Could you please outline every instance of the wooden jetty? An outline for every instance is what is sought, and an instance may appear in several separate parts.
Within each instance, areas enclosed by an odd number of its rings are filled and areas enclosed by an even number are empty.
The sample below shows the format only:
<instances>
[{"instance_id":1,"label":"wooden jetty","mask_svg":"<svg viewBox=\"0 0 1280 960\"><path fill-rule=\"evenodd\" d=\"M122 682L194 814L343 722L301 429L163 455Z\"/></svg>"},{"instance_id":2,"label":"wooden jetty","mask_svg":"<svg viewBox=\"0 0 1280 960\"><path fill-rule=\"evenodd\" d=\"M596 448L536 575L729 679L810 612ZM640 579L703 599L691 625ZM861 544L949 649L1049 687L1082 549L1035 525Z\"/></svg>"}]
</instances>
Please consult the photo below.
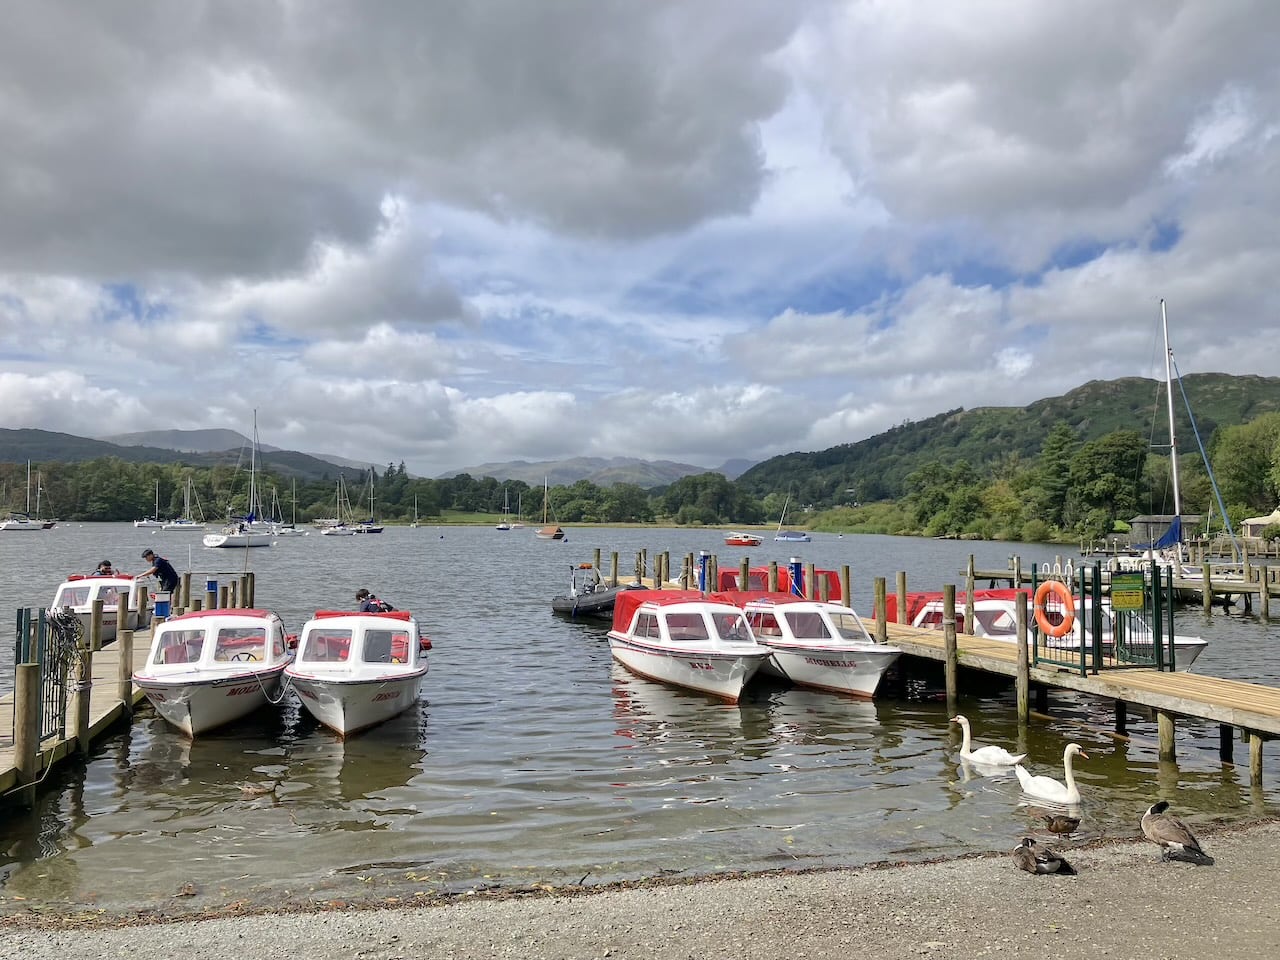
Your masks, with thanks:
<instances>
[{"instance_id":1,"label":"wooden jetty","mask_svg":"<svg viewBox=\"0 0 1280 960\"><path fill-rule=\"evenodd\" d=\"M132 674L145 664L151 646L151 629L118 631L115 643L101 643L102 601L96 601L88 634L79 648L66 685L65 724L57 732L41 737L41 715L50 705L41 702L40 666L35 663L16 663L14 691L0 698L0 805L32 806L36 791L55 764L70 757L88 757L93 742L108 734L116 724L129 720L144 695L133 683ZM252 606L255 584L254 573L213 575L231 579L206 579L204 592L192 591L192 573L187 572L171 599L173 614L189 610ZM148 621L148 599L145 593L139 598L138 623Z\"/></svg>"}]
</instances>

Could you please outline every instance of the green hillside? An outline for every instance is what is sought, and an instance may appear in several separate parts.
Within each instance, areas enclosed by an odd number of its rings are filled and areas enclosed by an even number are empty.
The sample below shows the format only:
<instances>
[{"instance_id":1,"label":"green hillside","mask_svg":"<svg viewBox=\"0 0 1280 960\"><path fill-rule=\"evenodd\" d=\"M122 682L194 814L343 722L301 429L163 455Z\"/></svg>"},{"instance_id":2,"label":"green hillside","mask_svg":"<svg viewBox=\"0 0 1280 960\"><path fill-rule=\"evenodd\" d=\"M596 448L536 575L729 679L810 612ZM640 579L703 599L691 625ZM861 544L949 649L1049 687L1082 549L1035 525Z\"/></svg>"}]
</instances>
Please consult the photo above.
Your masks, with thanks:
<instances>
[{"instance_id":1,"label":"green hillside","mask_svg":"<svg viewBox=\"0 0 1280 960\"><path fill-rule=\"evenodd\" d=\"M1060 397L1039 400L1025 407L957 408L922 421L907 422L868 439L816 452L787 454L767 460L744 473L736 483L756 497L792 489L800 502L823 505L902 498L905 478L931 461L950 464L963 460L981 471L1011 459L1026 461L1037 456L1052 425L1062 420L1070 425L1082 441L1092 441L1119 429L1130 429L1150 438L1157 455L1168 451L1167 410L1163 382L1142 378L1090 382ZM1239 425L1268 412L1280 411L1280 378L1193 373L1181 380L1205 446L1219 426ZM1180 455L1198 455L1194 430L1175 382L1175 417Z\"/></svg>"}]
</instances>

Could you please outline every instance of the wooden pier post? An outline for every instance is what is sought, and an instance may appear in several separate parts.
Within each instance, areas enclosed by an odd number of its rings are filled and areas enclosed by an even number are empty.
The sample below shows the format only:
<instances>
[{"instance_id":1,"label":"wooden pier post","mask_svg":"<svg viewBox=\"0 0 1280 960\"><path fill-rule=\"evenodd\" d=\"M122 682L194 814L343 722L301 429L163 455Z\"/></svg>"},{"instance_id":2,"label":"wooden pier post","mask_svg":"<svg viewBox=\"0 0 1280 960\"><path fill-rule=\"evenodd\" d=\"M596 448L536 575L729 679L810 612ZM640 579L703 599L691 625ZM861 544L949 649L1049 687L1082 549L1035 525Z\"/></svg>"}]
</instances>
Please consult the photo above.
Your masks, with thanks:
<instances>
[{"instance_id":1,"label":"wooden pier post","mask_svg":"<svg viewBox=\"0 0 1280 960\"><path fill-rule=\"evenodd\" d=\"M204 608L210 610L217 608L219 598L218 595L217 581L207 580L204 604ZM214 585L214 589L207 589L210 582Z\"/></svg>"},{"instance_id":2,"label":"wooden pier post","mask_svg":"<svg viewBox=\"0 0 1280 960\"><path fill-rule=\"evenodd\" d=\"M226 609L229 605L228 601L229 597L229 584L225 583L220 583L218 589L218 596L217 607L220 609Z\"/></svg>"},{"instance_id":3,"label":"wooden pier post","mask_svg":"<svg viewBox=\"0 0 1280 960\"><path fill-rule=\"evenodd\" d=\"M256 572L250 571L244 575L246 587L245 592L246 601L245 606L248 608L254 608L256 604Z\"/></svg>"},{"instance_id":4,"label":"wooden pier post","mask_svg":"<svg viewBox=\"0 0 1280 960\"><path fill-rule=\"evenodd\" d=\"M888 638L886 618L887 596L886 579L882 577L875 577L874 584L873 614L876 626L875 631L875 638L877 642L886 643Z\"/></svg>"},{"instance_id":5,"label":"wooden pier post","mask_svg":"<svg viewBox=\"0 0 1280 960\"><path fill-rule=\"evenodd\" d=\"M1028 617L1027 596L1025 592L1019 591L1015 605L1016 615L1016 635L1018 647L1015 687L1018 724L1025 725L1030 719L1030 658L1028 648Z\"/></svg>"},{"instance_id":6,"label":"wooden pier post","mask_svg":"<svg viewBox=\"0 0 1280 960\"><path fill-rule=\"evenodd\" d=\"M1234 732L1232 727L1227 724L1219 724L1219 759L1225 763L1234 763Z\"/></svg>"},{"instance_id":7,"label":"wooden pier post","mask_svg":"<svg viewBox=\"0 0 1280 960\"><path fill-rule=\"evenodd\" d=\"M718 587L718 560L717 556L713 554L709 559L708 563L707 580L707 592L714 592Z\"/></svg>"},{"instance_id":8,"label":"wooden pier post","mask_svg":"<svg viewBox=\"0 0 1280 960\"><path fill-rule=\"evenodd\" d=\"M610 586L617 586L619 582L619 555L618 551L612 551L610 557Z\"/></svg>"},{"instance_id":9,"label":"wooden pier post","mask_svg":"<svg viewBox=\"0 0 1280 960\"><path fill-rule=\"evenodd\" d=\"M239 578L234 578L227 584L228 593L226 607L235 609L239 607L240 582Z\"/></svg>"},{"instance_id":10,"label":"wooden pier post","mask_svg":"<svg viewBox=\"0 0 1280 960\"><path fill-rule=\"evenodd\" d=\"M958 656L955 617L955 584L946 584L943 589L944 670L947 708L949 715L954 716L958 711Z\"/></svg>"},{"instance_id":11,"label":"wooden pier post","mask_svg":"<svg viewBox=\"0 0 1280 960\"><path fill-rule=\"evenodd\" d=\"M747 590L749 586L749 558L744 556L739 565L739 569L738 590Z\"/></svg>"},{"instance_id":12,"label":"wooden pier post","mask_svg":"<svg viewBox=\"0 0 1280 960\"><path fill-rule=\"evenodd\" d=\"M179 604L181 612L185 612L192 608L192 595L191 591L192 575L191 571L186 571L181 575Z\"/></svg>"},{"instance_id":13,"label":"wooden pier post","mask_svg":"<svg viewBox=\"0 0 1280 960\"><path fill-rule=\"evenodd\" d=\"M1259 599L1259 617L1263 623L1270 623L1270 567L1265 562L1258 567Z\"/></svg>"},{"instance_id":14,"label":"wooden pier post","mask_svg":"<svg viewBox=\"0 0 1280 960\"><path fill-rule=\"evenodd\" d=\"M91 607L91 613L87 640L88 648L94 651L101 650L102 644L104 600L99 596L93 600ZM117 600L117 618L119 621L119 604Z\"/></svg>"},{"instance_id":15,"label":"wooden pier post","mask_svg":"<svg viewBox=\"0 0 1280 960\"><path fill-rule=\"evenodd\" d=\"M192 599L191 611L201 611L203 604L203 598L198 595Z\"/></svg>"},{"instance_id":16,"label":"wooden pier post","mask_svg":"<svg viewBox=\"0 0 1280 960\"><path fill-rule=\"evenodd\" d=\"M826 599L820 596L818 586L816 579L816 564L809 563L804 566L805 586L804 594L807 599L813 600Z\"/></svg>"},{"instance_id":17,"label":"wooden pier post","mask_svg":"<svg viewBox=\"0 0 1280 960\"><path fill-rule=\"evenodd\" d=\"M969 636L974 634L974 601L973 597L975 586L975 555L969 554L966 573L966 585L964 609L964 633Z\"/></svg>"},{"instance_id":18,"label":"wooden pier post","mask_svg":"<svg viewBox=\"0 0 1280 960\"><path fill-rule=\"evenodd\" d=\"M121 702L125 716L131 716L133 712L133 689L132 674L134 630L118 630L116 642L118 654L117 697Z\"/></svg>"},{"instance_id":19,"label":"wooden pier post","mask_svg":"<svg viewBox=\"0 0 1280 960\"><path fill-rule=\"evenodd\" d=\"M779 569L777 561L771 561L769 567L768 573L767 588L769 592L779 592Z\"/></svg>"},{"instance_id":20,"label":"wooden pier post","mask_svg":"<svg viewBox=\"0 0 1280 960\"><path fill-rule=\"evenodd\" d=\"M17 774L19 804L29 808L34 805L40 735L40 693L41 685L40 668L37 663L21 663L15 667L14 715L14 761Z\"/></svg>"},{"instance_id":21,"label":"wooden pier post","mask_svg":"<svg viewBox=\"0 0 1280 960\"><path fill-rule=\"evenodd\" d=\"M76 684L72 702L73 736L76 742L75 752L86 757L90 749L89 729L90 713L90 702L92 687L92 665L94 654L92 650L81 650L76 675Z\"/></svg>"},{"instance_id":22,"label":"wooden pier post","mask_svg":"<svg viewBox=\"0 0 1280 960\"><path fill-rule=\"evenodd\" d=\"M1250 731L1250 772L1251 784L1258 788L1262 783L1262 754L1263 738L1261 734L1255 731Z\"/></svg>"},{"instance_id":23,"label":"wooden pier post","mask_svg":"<svg viewBox=\"0 0 1280 960\"><path fill-rule=\"evenodd\" d=\"M909 622L907 607L907 575L905 571L899 571L896 576L896 623L906 626Z\"/></svg>"},{"instance_id":24,"label":"wooden pier post","mask_svg":"<svg viewBox=\"0 0 1280 960\"><path fill-rule=\"evenodd\" d=\"M657 585L660 588L667 582L671 581L671 575L670 552L665 550L661 555L662 562L661 565L661 579Z\"/></svg>"},{"instance_id":25,"label":"wooden pier post","mask_svg":"<svg viewBox=\"0 0 1280 960\"><path fill-rule=\"evenodd\" d=\"M840 569L841 602L852 609L853 603L851 592L851 567L847 564L843 564Z\"/></svg>"},{"instance_id":26,"label":"wooden pier post","mask_svg":"<svg viewBox=\"0 0 1280 960\"><path fill-rule=\"evenodd\" d=\"M1213 596L1211 580L1211 570L1209 560L1205 560L1202 565L1202 593L1203 611L1206 616L1212 616L1212 602Z\"/></svg>"},{"instance_id":27,"label":"wooden pier post","mask_svg":"<svg viewBox=\"0 0 1280 960\"><path fill-rule=\"evenodd\" d=\"M1014 589L1021 588L1023 580L1021 556L1015 555L1011 560L1013 583L1012 585Z\"/></svg>"},{"instance_id":28,"label":"wooden pier post","mask_svg":"<svg viewBox=\"0 0 1280 960\"><path fill-rule=\"evenodd\" d=\"M593 567L598 574L601 569L602 553L601 549L598 547L593 550Z\"/></svg>"},{"instance_id":29,"label":"wooden pier post","mask_svg":"<svg viewBox=\"0 0 1280 960\"><path fill-rule=\"evenodd\" d=\"M1164 710L1156 710L1158 738L1158 756L1159 760L1176 761L1175 735L1176 731L1175 722L1173 715Z\"/></svg>"}]
</instances>

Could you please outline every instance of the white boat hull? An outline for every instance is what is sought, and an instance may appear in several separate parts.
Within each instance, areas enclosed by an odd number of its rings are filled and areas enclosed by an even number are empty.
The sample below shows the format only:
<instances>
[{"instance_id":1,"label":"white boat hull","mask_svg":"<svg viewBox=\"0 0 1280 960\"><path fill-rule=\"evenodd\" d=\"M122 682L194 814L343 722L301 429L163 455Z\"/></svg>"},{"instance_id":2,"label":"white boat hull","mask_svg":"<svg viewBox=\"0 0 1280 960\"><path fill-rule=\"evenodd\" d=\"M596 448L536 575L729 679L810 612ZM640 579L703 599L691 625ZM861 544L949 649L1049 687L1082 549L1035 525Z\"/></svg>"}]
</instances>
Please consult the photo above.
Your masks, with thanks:
<instances>
[{"instance_id":1,"label":"white boat hull","mask_svg":"<svg viewBox=\"0 0 1280 960\"><path fill-rule=\"evenodd\" d=\"M289 679L304 708L322 724L342 736L349 736L377 725L405 711L417 703L420 687L428 671L425 665L415 672L357 678L308 675L296 669L289 670Z\"/></svg>"},{"instance_id":2,"label":"white boat hull","mask_svg":"<svg viewBox=\"0 0 1280 960\"><path fill-rule=\"evenodd\" d=\"M274 538L273 534L269 532L238 532L223 534L208 534L203 537L204 546L212 548L236 548L267 547L271 546Z\"/></svg>"},{"instance_id":3,"label":"white boat hull","mask_svg":"<svg viewBox=\"0 0 1280 960\"><path fill-rule=\"evenodd\" d=\"M163 524L162 529L166 531L205 530L205 524L194 521L188 521L174 520Z\"/></svg>"},{"instance_id":4,"label":"white boat hull","mask_svg":"<svg viewBox=\"0 0 1280 960\"><path fill-rule=\"evenodd\" d=\"M159 716L188 736L194 737L241 718L270 702L278 700L284 666L282 664L268 670L225 672L214 674L204 671L191 671L185 674L171 674L162 678L139 674L134 674L134 682L141 688Z\"/></svg>"},{"instance_id":5,"label":"white boat hull","mask_svg":"<svg viewBox=\"0 0 1280 960\"><path fill-rule=\"evenodd\" d=\"M768 658L769 652L737 654L694 650L677 650L644 644L611 631L609 637L611 653L615 660L639 676L714 695L730 702L737 702L745 685Z\"/></svg>"},{"instance_id":6,"label":"white boat hull","mask_svg":"<svg viewBox=\"0 0 1280 960\"><path fill-rule=\"evenodd\" d=\"M855 648L790 645L781 647L763 638L759 641L773 650L773 656L761 667L765 672L788 680L795 684L865 699L873 697L883 674L900 656L900 650L882 645L861 645Z\"/></svg>"}]
</instances>

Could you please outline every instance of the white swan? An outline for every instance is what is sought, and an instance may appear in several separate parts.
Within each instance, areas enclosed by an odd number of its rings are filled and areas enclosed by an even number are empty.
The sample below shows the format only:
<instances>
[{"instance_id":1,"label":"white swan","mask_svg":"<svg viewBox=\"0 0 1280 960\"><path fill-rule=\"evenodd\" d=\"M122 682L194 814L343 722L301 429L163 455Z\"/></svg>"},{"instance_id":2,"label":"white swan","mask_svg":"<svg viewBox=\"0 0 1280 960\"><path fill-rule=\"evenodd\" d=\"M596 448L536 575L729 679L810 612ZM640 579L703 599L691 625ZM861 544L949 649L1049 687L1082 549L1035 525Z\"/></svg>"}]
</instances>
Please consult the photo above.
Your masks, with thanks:
<instances>
[{"instance_id":1,"label":"white swan","mask_svg":"<svg viewBox=\"0 0 1280 960\"><path fill-rule=\"evenodd\" d=\"M957 715L950 720L960 725L963 733L963 741L959 754L962 759L969 760L975 763L990 766L1009 766L1017 764L1025 758L1026 754L1018 755L1013 755L1004 748L999 746L989 745L975 749L971 748L971 734L969 721L962 715Z\"/></svg>"},{"instance_id":2,"label":"white swan","mask_svg":"<svg viewBox=\"0 0 1280 960\"><path fill-rule=\"evenodd\" d=\"M1073 775L1072 761L1075 754L1087 759L1089 758L1078 743L1071 743L1064 749L1063 760L1065 779L1065 784L1047 776L1032 776L1020 765L1016 765L1014 769L1024 794L1032 797L1064 804L1079 804L1080 794Z\"/></svg>"}]
</instances>

